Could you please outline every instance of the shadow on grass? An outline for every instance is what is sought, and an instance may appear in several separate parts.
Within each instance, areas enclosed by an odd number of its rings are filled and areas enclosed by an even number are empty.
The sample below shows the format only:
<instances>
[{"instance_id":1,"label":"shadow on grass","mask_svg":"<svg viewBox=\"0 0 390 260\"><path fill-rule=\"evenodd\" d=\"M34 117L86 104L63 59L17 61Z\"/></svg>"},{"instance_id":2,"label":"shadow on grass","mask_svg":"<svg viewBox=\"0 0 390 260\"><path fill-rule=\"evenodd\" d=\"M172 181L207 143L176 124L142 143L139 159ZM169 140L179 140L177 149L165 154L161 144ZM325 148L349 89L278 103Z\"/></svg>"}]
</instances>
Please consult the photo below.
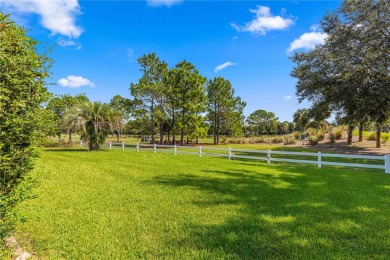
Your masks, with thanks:
<instances>
[{"instance_id":1,"label":"shadow on grass","mask_svg":"<svg viewBox=\"0 0 390 260\"><path fill-rule=\"evenodd\" d=\"M195 197L190 201L191 206L200 211L215 206L216 219L223 217L223 221L213 221L215 216L210 216L208 221L189 223L184 228L188 236L181 241L170 241L170 243L179 244L191 250L200 250L219 256L235 259L288 258L336 258L361 257L370 258L374 257L385 258L390 253L388 240L389 230L388 217L390 213L390 178L385 179L388 183L383 183L383 175L375 173L357 172L346 170L320 169L308 166L271 165L268 173L266 167L249 170L232 169L221 171L203 171L208 177L189 174L173 176L158 176L151 182L155 184L204 191L205 196Z\"/></svg>"}]
</instances>

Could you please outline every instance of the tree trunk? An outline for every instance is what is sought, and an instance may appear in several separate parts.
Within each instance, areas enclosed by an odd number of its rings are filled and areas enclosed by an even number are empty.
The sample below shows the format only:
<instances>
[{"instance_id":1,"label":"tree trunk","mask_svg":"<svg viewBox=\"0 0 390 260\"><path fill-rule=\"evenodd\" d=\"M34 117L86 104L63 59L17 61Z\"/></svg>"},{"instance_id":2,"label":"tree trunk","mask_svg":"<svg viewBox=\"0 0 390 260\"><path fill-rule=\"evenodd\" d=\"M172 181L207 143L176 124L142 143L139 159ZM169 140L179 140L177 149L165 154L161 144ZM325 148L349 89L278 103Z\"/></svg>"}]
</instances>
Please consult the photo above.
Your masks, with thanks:
<instances>
[{"instance_id":1,"label":"tree trunk","mask_svg":"<svg viewBox=\"0 0 390 260\"><path fill-rule=\"evenodd\" d=\"M189 144L188 133L186 136L186 144Z\"/></svg>"},{"instance_id":2,"label":"tree trunk","mask_svg":"<svg viewBox=\"0 0 390 260\"><path fill-rule=\"evenodd\" d=\"M217 112L215 109L214 116L214 126L213 130L214 140L214 144L217 144L217 140L216 136L217 134L216 129L217 125L216 127L217 123Z\"/></svg>"},{"instance_id":3,"label":"tree trunk","mask_svg":"<svg viewBox=\"0 0 390 260\"><path fill-rule=\"evenodd\" d=\"M120 140L120 133L121 132L117 131L117 140L118 144Z\"/></svg>"},{"instance_id":4,"label":"tree trunk","mask_svg":"<svg viewBox=\"0 0 390 260\"><path fill-rule=\"evenodd\" d=\"M181 130L180 145L183 145L184 143L184 129L182 126Z\"/></svg>"},{"instance_id":5,"label":"tree trunk","mask_svg":"<svg viewBox=\"0 0 390 260\"><path fill-rule=\"evenodd\" d=\"M376 126L376 148L381 148L381 125L377 123Z\"/></svg>"},{"instance_id":6,"label":"tree trunk","mask_svg":"<svg viewBox=\"0 0 390 260\"><path fill-rule=\"evenodd\" d=\"M352 139L353 129L354 127L351 123L348 128L348 134L347 141L347 145L351 145L352 143Z\"/></svg>"},{"instance_id":7,"label":"tree trunk","mask_svg":"<svg viewBox=\"0 0 390 260\"><path fill-rule=\"evenodd\" d=\"M154 101L152 97L151 103L151 107L150 111L151 115L151 142L149 143L154 144L155 144L154 127Z\"/></svg>"},{"instance_id":8,"label":"tree trunk","mask_svg":"<svg viewBox=\"0 0 390 260\"><path fill-rule=\"evenodd\" d=\"M365 123L361 122L359 124L359 142L362 142L363 140L363 132L364 124Z\"/></svg>"},{"instance_id":9,"label":"tree trunk","mask_svg":"<svg viewBox=\"0 0 390 260\"><path fill-rule=\"evenodd\" d=\"M217 127L216 132L216 144L220 143L219 142L219 123L220 119L219 121L219 115L217 118L216 129Z\"/></svg>"},{"instance_id":10,"label":"tree trunk","mask_svg":"<svg viewBox=\"0 0 390 260\"><path fill-rule=\"evenodd\" d=\"M159 129L160 133L160 142L159 142L161 146L163 143L164 134L163 131L163 124L164 123L160 122L160 131Z\"/></svg>"},{"instance_id":11,"label":"tree trunk","mask_svg":"<svg viewBox=\"0 0 390 260\"><path fill-rule=\"evenodd\" d=\"M58 142L62 141L61 140L61 133L59 133L58 136Z\"/></svg>"},{"instance_id":12,"label":"tree trunk","mask_svg":"<svg viewBox=\"0 0 390 260\"><path fill-rule=\"evenodd\" d=\"M196 139L196 144L198 144L198 136Z\"/></svg>"},{"instance_id":13,"label":"tree trunk","mask_svg":"<svg viewBox=\"0 0 390 260\"><path fill-rule=\"evenodd\" d=\"M72 134L70 130L68 133L68 141L71 142L72 140Z\"/></svg>"}]
</instances>

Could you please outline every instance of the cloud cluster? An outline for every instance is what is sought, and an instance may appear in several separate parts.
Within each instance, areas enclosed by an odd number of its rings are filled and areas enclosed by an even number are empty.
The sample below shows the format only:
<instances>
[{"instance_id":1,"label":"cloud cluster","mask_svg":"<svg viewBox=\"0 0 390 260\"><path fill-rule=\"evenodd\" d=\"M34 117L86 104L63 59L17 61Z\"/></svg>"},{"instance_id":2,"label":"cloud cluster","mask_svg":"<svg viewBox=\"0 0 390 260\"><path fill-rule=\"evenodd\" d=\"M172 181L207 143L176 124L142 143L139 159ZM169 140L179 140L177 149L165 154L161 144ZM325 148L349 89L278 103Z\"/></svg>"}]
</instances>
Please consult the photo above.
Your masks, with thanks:
<instances>
[{"instance_id":1,"label":"cloud cluster","mask_svg":"<svg viewBox=\"0 0 390 260\"><path fill-rule=\"evenodd\" d=\"M226 62L222 64L215 67L214 72L216 73L230 66L237 65L234 63L229 61L227 62Z\"/></svg>"},{"instance_id":2,"label":"cloud cluster","mask_svg":"<svg viewBox=\"0 0 390 260\"><path fill-rule=\"evenodd\" d=\"M58 82L58 84L64 87L75 88L79 88L84 86L95 87L95 84L88 79L81 76L69 75L65 78L61 78Z\"/></svg>"},{"instance_id":3,"label":"cloud cluster","mask_svg":"<svg viewBox=\"0 0 390 260\"><path fill-rule=\"evenodd\" d=\"M173 5L178 4L183 0L147 0L148 5L156 7L159 6L164 6L171 7Z\"/></svg>"},{"instance_id":4,"label":"cloud cluster","mask_svg":"<svg viewBox=\"0 0 390 260\"><path fill-rule=\"evenodd\" d=\"M268 31L275 30L281 30L286 29L290 26L294 24L293 19L283 17L278 15L277 17L272 15L269 7L265 6L257 6L257 9L250 9L250 12L255 14L255 18L251 21L242 26L232 23L230 25L238 31L256 33L256 34L265 35ZM285 12L284 8L281 12Z\"/></svg>"},{"instance_id":5,"label":"cloud cluster","mask_svg":"<svg viewBox=\"0 0 390 260\"><path fill-rule=\"evenodd\" d=\"M313 25L310 29L312 31L303 34L298 38L293 41L287 51L291 52L298 49L305 49L307 50L314 49L316 45L319 45L324 44L325 40L326 39L328 35L325 33L318 31L319 29L317 25Z\"/></svg>"},{"instance_id":6,"label":"cloud cluster","mask_svg":"<svg viewBox=\"0 0 390 260\"><path fill-rule=\"evenodd\" d=\"M292 96L289 95L287 96L282 97L286 100L291 100Z\"/></svg>"},{"instance_id":7,"label":"cloud cluster","mask_svg":"<svg viewBox=\"0 0 390 260\"><path fill-rule=\"evenodd\" d=\"M40 22L43 27L51 31L53 35L57 34L71 38L78 38L84 30L76 24L76 17L81 14L80 8L78 0L0 0L0 7L17 14L25 14L32 13L40 16Z\"/></svg>"}]
</instances>

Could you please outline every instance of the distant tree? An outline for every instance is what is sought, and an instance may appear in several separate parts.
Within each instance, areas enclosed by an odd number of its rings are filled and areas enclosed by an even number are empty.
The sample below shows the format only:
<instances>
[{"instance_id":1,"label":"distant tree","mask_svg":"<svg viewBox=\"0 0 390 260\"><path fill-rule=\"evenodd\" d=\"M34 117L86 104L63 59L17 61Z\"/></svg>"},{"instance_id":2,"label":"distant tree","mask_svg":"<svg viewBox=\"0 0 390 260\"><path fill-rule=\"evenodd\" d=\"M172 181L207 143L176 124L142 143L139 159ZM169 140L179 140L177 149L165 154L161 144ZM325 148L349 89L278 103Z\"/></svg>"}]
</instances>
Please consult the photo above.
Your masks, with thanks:
<instances>
[{"instance_id":1,"label":"distant tree","mask_svg":"<svg viewBox=\"0 0 390 260\"><path fill-rule=\"evenodd\" d=\"M26 186L22 186L26 183L27 173L34 167L32 162L36 155L34 148L43 133L41 123L43 113L41 105L48 100L49 94L45 86L45 80L48 76L50 67L52 62L46 53L38 53L38 42L26 35L26 31L11 20L9 16L0 12L0 238L2 238L9 232L13 225L14 215L12 210L18 202L26 198Z\"/></svg>"},{"instance_id":2,"label":"distant tree","mask_svg":"<svg viewBox=\"0 0 390 260\"><path fill-rule=\"evenodd\" d=\"M293 120L296 126L299 131L303 132L308 126L310 122L309 109L299 109L294 113L293 118Z\"/></svg>"},{"instance_id":3,"label":"distant tree","mask_svg":"<svg viewBox=\"0 0 390 260\"><path fill-rule=\"evenodd\" d=\"M128 98L125 98L119 95L115 95L110 101L109 105L120 114L121 118L127 121L128 120L129 120L132 114L133 113L134 113L135 102L132 100Z\"/></svg>"},{"instance_id":4,"label":"distant tree","mask_svg":"<svg viewBox=\"0 0 390 260\"><path fill-rule=\"evenodd\" d=\"M256 135L269 134L271 134L276 133L278 121L278 119L273 112L268 112L264 110L256 110L247 117L246 122L250 128L254 131L255 131Z\"/></svg>"},{"instance_id":5,"label":"distant tree","mask_svg":"<svg viewBox=\"0 0 390 260\"><path fill-rule=\"evenodd\" d=\"M203 132L202 128L204 127L202 114L206 109L206 92L205 86L206 78L200 75L198 71L194 65L186 61L181 61L175 67L175 73L173 73L174 78L172 87L177 89L171 93L176 95L177 121L180 132L180 144L184 144L184 135L187 134L187 135L196 133Z\"/></svg>"},{"instance_id":6,"label":"distant tree","mask_svg":"<svg viewBox=\"0 0 390 260\"><path fill-rule=\"evenodd\" d=\"M138 58L138 62L140 66L140 70L143 74L137 84L131 83L130 88L130 92L133 97L138 110L146 112L150 120L150 127L151 143L155 143L155 125L157 120L160 126L160 135L162 135L163 124L166 119L165 106L166 98L165 94L164 77L167 72L167 64L158 57L155 53L151 53ZM162 136L160 136L160 142L162 142Z\"/></svg>"},{"instance_id":7,"label":"distant tree","mask_svg":"<svg viewBox=\"0 0 390 260\"><path fill-rule=\"evenodd\" d=\"M234 129L243 128L243 116L242 111L246 104L238 97L234 97L234 89L229 81L221 77L217 77L207 82L207 108L208 112L207 116L210 123L210 127L213 133L214 139L215 144L219 143L219 136L223 128L227 129L228 128ZM241 124L241 127L237 127L237 124ZM233 123L234 119L236 121Z\"/></svg>"},{"instance_id":8,"label":"distant tree","mask_svg":"<svg viewBox=\"0 0 390 260\"><path fill-rule=\"evenodd\" d=\"M46 107L47 109L52 111L56 117L57 127L56 133L59 141L61 138L61 133L68 133L68 141L72 141L72 133L75 128L74 127L75 120L69 116L65 117L66 114L69 112L74 105L89 101L85 94L78 94L74 96L67 94L65 95L60 95L52 97L49 101Z\"/></svg>"}]
</instances>

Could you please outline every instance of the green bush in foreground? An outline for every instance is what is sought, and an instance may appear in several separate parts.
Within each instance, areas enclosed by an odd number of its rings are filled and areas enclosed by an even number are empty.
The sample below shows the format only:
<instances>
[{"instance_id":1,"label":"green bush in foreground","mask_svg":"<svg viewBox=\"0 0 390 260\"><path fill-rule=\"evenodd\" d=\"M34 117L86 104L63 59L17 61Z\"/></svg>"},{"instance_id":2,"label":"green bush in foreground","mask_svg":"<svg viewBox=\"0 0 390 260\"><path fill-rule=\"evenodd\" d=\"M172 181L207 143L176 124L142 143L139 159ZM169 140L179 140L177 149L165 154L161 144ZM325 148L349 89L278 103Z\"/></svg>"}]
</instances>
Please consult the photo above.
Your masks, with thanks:
<instances>
[{"instance_id":1,"label":"green bush in foreground","mask_svg":"<svg viewBox=\"0 0 390 260\"><path fill-rule=\"evenodd\" d=\"M46 101L49 95L45 87L45 79L48 75L48 69L50 65L50 60L46 55L37 53L36 48L37 42L27 36L25 30L20 27L10 20L8 16L0 13L0 239L4 237L12 228L16 218L12 209L22 200L28 197L27 173L33 168L32 159L37 155L34 151L34 146L41 132L44 121L44 114L40 108L40 104Z\"/></svg>"}]
</instances>

